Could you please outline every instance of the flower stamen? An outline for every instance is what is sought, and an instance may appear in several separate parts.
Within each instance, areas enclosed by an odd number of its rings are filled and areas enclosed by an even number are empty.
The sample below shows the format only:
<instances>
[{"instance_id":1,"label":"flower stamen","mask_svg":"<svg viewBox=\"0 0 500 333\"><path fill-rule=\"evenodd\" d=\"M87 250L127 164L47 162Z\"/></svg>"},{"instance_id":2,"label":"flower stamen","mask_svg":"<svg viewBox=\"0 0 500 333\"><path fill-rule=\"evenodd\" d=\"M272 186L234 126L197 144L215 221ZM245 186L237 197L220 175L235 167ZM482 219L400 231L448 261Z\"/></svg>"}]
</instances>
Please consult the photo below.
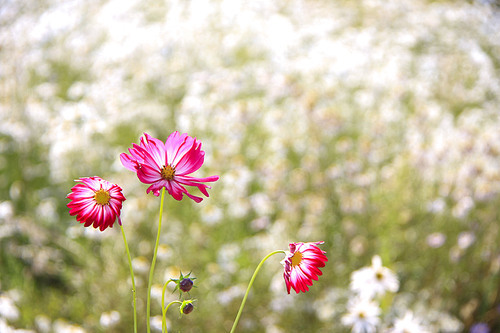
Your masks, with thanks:
<instances>
[{"instance_id":1,"label":"flower stamen","mask_svg":"<svg viewBox=\"0 0 500 333\"><path fill-rule=\"evenodd\" d=\"M295 252L291 258L291 263L292 267L294 267L300 265L303 256L301 252L297 251L298 252Z\"/></svg>"},{"instance_id":2,"label":"flower stamen","mask_svg":"<svg viewBox=\"0 0 500 333\"><path fill-rule=\"evenodd\" d=\"M94 199L96 203L102 206L107 205L108 205L111 197L108 191L105 190L101 188L101 189L95 192Z\"/></svg>"},{"instance_id":3,"label":"flower stamen","mask_svg":"<svg viewBox=\"0 0 500 333\"><path fill-rule=\"evenodd\" d=\"M175 172L175 168L169 165L165 166L164 165L162 169L161 170L161 177L165 180L171 180L174 178Z\"/></svg>"}]
</instances>

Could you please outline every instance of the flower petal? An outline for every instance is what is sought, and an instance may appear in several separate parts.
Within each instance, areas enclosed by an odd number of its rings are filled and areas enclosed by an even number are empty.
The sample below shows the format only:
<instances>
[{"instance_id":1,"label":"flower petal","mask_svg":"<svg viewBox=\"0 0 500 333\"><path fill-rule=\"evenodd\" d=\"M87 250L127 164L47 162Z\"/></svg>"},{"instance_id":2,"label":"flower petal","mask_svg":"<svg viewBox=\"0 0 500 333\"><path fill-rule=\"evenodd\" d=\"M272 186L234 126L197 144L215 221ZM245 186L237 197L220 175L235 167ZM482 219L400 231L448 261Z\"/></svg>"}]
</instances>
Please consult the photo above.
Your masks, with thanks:
<instances>
[{"instance_id":1,"label":"flower petal","mask_svg":"<svg viewBox=\"0 0 500 333\"><path fill-rule=\"evenodd\" d=\"M149 165L143 164L137 172L137 175L140 181L147 184L151 184L159 181L162 180L161 173L161 171L150 166Z\"/></svg>"}]
</instances>

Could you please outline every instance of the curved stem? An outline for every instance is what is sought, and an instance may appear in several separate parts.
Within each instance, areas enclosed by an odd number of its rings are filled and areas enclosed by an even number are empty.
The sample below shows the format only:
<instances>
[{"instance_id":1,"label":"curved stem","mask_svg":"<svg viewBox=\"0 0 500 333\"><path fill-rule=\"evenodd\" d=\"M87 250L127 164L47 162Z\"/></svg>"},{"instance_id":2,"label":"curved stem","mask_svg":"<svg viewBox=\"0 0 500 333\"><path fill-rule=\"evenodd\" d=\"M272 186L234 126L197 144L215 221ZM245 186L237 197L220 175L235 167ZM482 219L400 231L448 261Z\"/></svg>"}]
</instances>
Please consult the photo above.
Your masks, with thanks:
<instances>
[{"instance_id":1,"label":"curved stem","mask_svg":"<svg viewBox=\"0 0 500 333\"><path fill-rule=\"evenodd\" d=\"M164 298L167 285L171 282L175 282L171 279L169 279L164 285L162 291L162 298L161 302L162 314L162 332L166 332L166 309L164 312Z\"/></svg>"},{"instance_id":2,"label":"curved stem","mask_svg":"<svg viewBox=\"0 0 500 333\"><path fill-rule=\"evenodd\" d=\"M277 250L279 251L274 251L270 253L265 257L262 260L257 267L250 281L243 299L236 317L231 330L230 333L234 332L239 320L244 306L249 293L251 287L256 277L256 276L264 262L270 257L275 254L281 253L285 253L285 251L281 250Z\"/></svg>"},{"instance_id":3,"label":"curved stem","mask_svg":"<svg viewBox=\"0 0 500 333\"><path fill-rule=\"evenodd\" d=\"M165 187L162 188L160 208L159 223L156 241L154 251L153 257L151 265L148 283L147 298L147 332L150 333L151 329L150 328L150 317L151 295L151 289L153 276L156 260L159 242L160 237L162 217L163 211L164 196L165 192Z\"/></svg>"},{"instance_id":4,"label":"curved stem","mask_svg":"<svg viewBox=\"0 0 500 333\"><path fill-rule=\"evenodd\" d=\"M169 303L165 309L162 308L162 317L165 318L166 318L166 313L169 307L173 304L182 304L182 302L176 300ZM164 333L168 333L166 322L166 319L165 322L164 326L162 326L162 332Z\"/></svg>"},{"instance_id":5,"label":"curved stem","mask_svg":"<svg viewBox=\"0 0 500 333\"><path fill-rule=\"evenodd\" d=\"M133 297L134 315L134 333L137 333L137 321L136 300L136 289L134 276L131 258L129 249L125 234L123 227L121 223L119 223L122 233L125 245L127 255L129 264L131 278L132 286Z\"/></svg>"}]
</instances>

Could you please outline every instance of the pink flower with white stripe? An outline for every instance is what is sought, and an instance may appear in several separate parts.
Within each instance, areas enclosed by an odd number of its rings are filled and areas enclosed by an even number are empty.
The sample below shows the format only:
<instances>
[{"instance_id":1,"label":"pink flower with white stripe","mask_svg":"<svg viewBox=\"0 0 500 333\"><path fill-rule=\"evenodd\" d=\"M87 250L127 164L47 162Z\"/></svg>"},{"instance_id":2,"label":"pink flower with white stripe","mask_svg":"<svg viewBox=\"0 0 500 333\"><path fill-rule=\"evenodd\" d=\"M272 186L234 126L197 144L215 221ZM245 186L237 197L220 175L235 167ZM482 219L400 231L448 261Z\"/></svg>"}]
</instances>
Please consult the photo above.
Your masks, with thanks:
<instances>
[{"instance_id":1,"label":"pink flower with white stripe","mask_svg":"<svg viewBox=\"0 0 500 333\"><path fill-rule=\"evenodd\" d=\"M200 178L189 176L192 173L196 171L203 165L205 152L201 148L201 142L193 138L186 134L181 134L176 131L171 134L164 143L146 133L141 138L139 145L135 144L129 150L130 155L125 153L120 154L120 159L123 165L128 169L137 173L139 180L146 184L151 184L147 190L147 193L151 192L158 197L163 186L173 198L177 200L181 200L184 194L198 203L202 201L203 198L190 194L183 185L197 187L205 196L209 196L207 189L212 187L202 183L217 181L220 177L216 175L204 178Z\"/></svg>"},{"instance_id":2,"label":"pink flower with white stripe","mask_svg":"<svg viewBox=\"0 0 500 333\"><path fill-rule=\"evenodd\" d=\"M305 292L309 290L308 286L312 286L312 280L318 280L318 276L322 275L320 268L325 266L325 264L328 260L324 253L327 253L316 246L325 242L321 242L301 243L289 243L290 251L282 262L284 266L284 277L288 293L290 293L292 286L298 295L299 291Z\"/></svg>"},{"instance_id":3,"label":"pink flower with white stripe","mask_svg":"<svg viewBox=\"0 0 500 333\"><path fill-rule=\"evenodd\" d=\"M120 215L123 201L126 200L122 193L122 189L117 185L109 182L99 177L85 177L74 181L81 182L73 187L67 196L71 201L67 205L70 210L70 216L76 216L76 219L86 227L92 226L103 231L108 227L112 227L117 217L119 225L121 225Z\"/></svg>"}]
</instances>

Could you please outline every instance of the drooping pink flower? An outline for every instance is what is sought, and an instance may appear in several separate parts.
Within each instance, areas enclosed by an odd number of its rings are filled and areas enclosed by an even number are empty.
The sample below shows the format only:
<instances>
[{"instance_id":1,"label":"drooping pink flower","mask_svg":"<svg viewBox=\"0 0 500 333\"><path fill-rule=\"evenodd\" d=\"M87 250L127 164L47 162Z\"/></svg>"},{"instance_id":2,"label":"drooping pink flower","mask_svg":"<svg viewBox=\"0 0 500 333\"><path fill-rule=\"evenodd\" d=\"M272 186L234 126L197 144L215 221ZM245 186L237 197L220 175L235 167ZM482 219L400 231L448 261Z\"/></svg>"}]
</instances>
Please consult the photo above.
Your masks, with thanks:
<instances>
[{"instance_id":1,"label":"drooping pink flower","mask_svg":"<svg viewBox=\"0 0 500 333\"><path fill-rule=\"evenodd\" d=\"M203 165L205 152L201 148L201 142L185 134L181 134L177 131L170 134L165 143L153 137L146 133L141 137L140 145L133 144L133 148L129 148L130 155L123 153L119 156L123 165L128 169L137 173L139 180L146 184L151 184L147 190L147 193L151 192L158 197L163 186L176 200L181 200L184 194L198 203L204 199L190 194L183 185L194 186L198 188L205 196L209 196L207 189L212 187L202 183L217 181L220 177L216 175L204 178L200 178L189 176L192 173L196 171Z\"/></svg>"},{"instance_id":2,"label":"drooping pink flower","mask_svg":"<svg viewBox=\"0 0 500 333\"><path fill-rule=\"evenodd\" d=\"M327 258L324 253L327 253L316 246L325 242L320 242L304 243L301 242L297 243L289 243L290 251L282 262L284 266L284 277L288 293L290 293L292 286L298 295L299 291L305 292L309 290L308 286L312 285L312 280L318 280L318 276L322 275L320 268L325 266L325 262L329 260Z\"/></svg>"},{"instance_id":3,"label":"drooping pink flower","mask_svg":"<svg viewBox=\"0 0 500 333\"><path fill-rule=\"evenodd\" d=\"M92 226L103 231L108 227L112 227L117 217L119 225L121 225L120 215L123 201L126 200L122 193L122 189L117 185L109 182L99 177L96 176L92 177L85 177L74 181L81 182L73 187L67 197L71 200L67 205L70 210L70 216L76 216L76 219L86 227Z\"/></svg>"}]
</instances>

